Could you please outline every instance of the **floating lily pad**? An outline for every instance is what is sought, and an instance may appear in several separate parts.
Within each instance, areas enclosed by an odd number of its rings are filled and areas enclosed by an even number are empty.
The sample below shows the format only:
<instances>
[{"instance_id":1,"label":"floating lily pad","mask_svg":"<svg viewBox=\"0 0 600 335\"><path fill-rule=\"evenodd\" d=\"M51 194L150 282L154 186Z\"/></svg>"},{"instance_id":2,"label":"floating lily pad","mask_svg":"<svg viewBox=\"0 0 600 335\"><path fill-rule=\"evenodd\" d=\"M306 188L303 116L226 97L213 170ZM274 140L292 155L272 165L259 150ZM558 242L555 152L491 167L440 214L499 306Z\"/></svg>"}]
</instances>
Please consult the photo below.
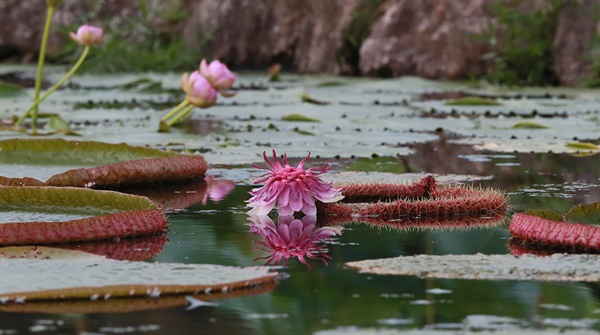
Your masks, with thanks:
<instances>
[{"instance_id":1,"label":"floating lily pad","mask_svg":"<svg viewBox=\"0 0 600 335\"><path fill-rule=\"evenodd\" d=\"M350 267L359 269L361 273L368 273L388 275L415 275L426 278L480 279L497 280L528 280L551 281L584 281L595 282L600 280L600 255L573 255L557 254L547 257L538 257L530 255L524 255L518 258L511 255L447 255L443 256L431 255L403 256L394 258L367 260L345 263Z\"/></svg>"},{"instance_id":2,"label":"floating lily pad","mask_svg":"<svg viewBox=\"0 0 600 335\"><path fill-rule=\"evenodd\" d=\"M112 299L104 300L103 297L99 300L62 300L40 301L29 301L25 304L21 303L16 303L0 304L0 312L25 313L75 314L106 313L126 313L176 307L180 306L189 305L188 309L195 308L190 302L191 298L196 301L205 302L206 305L215 305L209 301L221 299L235 298L261 294L271 291L278 285L277 281L262 283L257 286L225 292L221 291L215 292L211 291L210 294L188 295L164 295L157 299L154 297L136 297L124 299Z\"/></svg>"},{"instance_id":3,"label":"floating lily pad","mask_svg":"<svg viewBox=\"0 0 600 335\"><path fill-rule=\"evenodd\" d=\"M0 141L0 163L5 164L59 165L98 165L110 163L114 163L131 160L149 158L172 157L182 156L175 152L167 152L146 147L132 146L125 143L116 144L91 141L70 141L62 139L10 139Z\"/></svg>"},{"instance_id":4,"label":"floating lily pad","mask_svg":"<svg viewBox=\"0 0 600 335\"><path fill-rule=\"evenodd\" d=\"M600 225L600 202L594 202L596 203L578 205L572 208L565 216L565 222L577 223L586 224L596 225Z\"/></svg>"},{"instance_id":5,"label":"floating lily pad","mask_svg":"<svg viewBox=\"0 0 600 335\"><path fill-rule=\"evenodd\" d=\"M175 294L193 294L217 292L228 292L274 283L279 275L266 267L249 267L245 268L204 264L153 263L120 261L78 251L41 247L9 247L0 249L0 263L2 267L2 284L0 288L0 303L26 302L38 300L71 299L106 300L110 298L141 297L156 297Z\"/></svg>"},{"instance_id":6,"label":"floating lily pad","mask_svg":"<svg viewBox=\"0 0 600 335\"><path fill-rule=\"evenodd\" d=\"M307 93L303 93L301 97L301 99L304 103L305 102L318 105L328 105L329 103L329 102L318 100L313 98L309 95Z\"/></svg>"},{"instance_id":7,"label":"floating lily pad","mask_svg":"<svg viewBox=\"0 0 600 335\"><path fill-rule=\"evenodd\" d=\"M566 147L574 149L585 150L600 150L600 147L594 144L586 142L575 142L571 143L567 143Z\"/></svg>"},{"instance_id":8,"label":"floating lily pad","mask_svg":"<svg viewBox=\"0 0 600 335\"><path fill-rule=\"evenodd\" d=\"M201 155L184 155L173 152L166 152L154 149L130 146L125 144L113 144L97 142L67 141L60 139L43 140L19 139L0 141L0 160L3 165L3 170L10 170L11 164L21 170L30 166L49 165L88 165L93 162L109 162L110 164L89 168L72 169L52 176L44 183L49 186L67 186L105 188L115 188L125 185L180 181L204 176L207 169L207 163ZM38 183L32 179L26 179L13 180L6 178L0 181L0 185L34 185Z\"/></svg>"},{"instance_id":9,"label":"floating lily pad","mask_svg":"<svg viewBox=\"0 0 600 335\"><path fill-rule=\"evenodd\" d=\"M513 125L511 128L516 129L545 129L550 127L534 122L528 121L523 121L525 122L520 122Z\"/></svg>"},{"instance_id":10,"label":"floating lily pad","mask_svg":"<svg viewBox=\"0 0 600 335\"><path fill-rule=\"evenodd\" d=\"M47 243L62 243L76 241L89 241L145 235L157 233L166 229L167 221L165 216L161 209L147 198L138 196L109 191L99 191L79 188L59 187L22 187L0 186L0 207L4 213L19 213L15 215L26 219L18 222L0 223L0 245L15 245ZM69 219L73 214L79 218L54 222L47 220L39 222L27 220L28 212L37 215L41 213L50 213L55 216L64 213Z\"/></svg>"},{"instance_id":11,"label":"floating lily pad","mask_svg":"<svg viewBox=\"0 0 600 335\"><path fill-rule=\"evenodd\" d=\"M19 86L14 84L9 83L0 81L0 97L3 98L26 95L25 90Z\"/></svg>"},{"instance_id":12,"label":"floating lily pad","mask_svg":"<svg viewBox=\"0 0 600 335\"><path fill-rule=\"evenodd\" d=\"M115 188L123 185L144 184L169 181L170 182L181 181L199 177L204 175L207 169L207 164L202 156L181 156L175 157L134 160L111 164L90 168L85 168L70 170L60 174L53 176L46 181L46 185L53 186L68 186L83 187L106 188Z\"/></svg>"},{"instance_id":13,"label":"floating lily pad","mask_svg":"<svg viewBox=\"0 0 600 335\"><path fill-rule=\"evenodd\" d=\"M445 103L446 105L465 106L498 106L503 105L495 100L486 98L470 96L464 97L449 101Z\"/></svg>"},{"instance_id":14,"label":"floating lily pad","mask_svg":"<svg viewBox=\"0 0 600 335\"><path fill-rule=\"evenodd\" d=\"M282 121L290 121L309 122L319 122L319 120L314 118L308 117L300 114L292 113L294 114L289 114L282 117Z\"/></svg>"},{"instance_id":15,"label":"floating lily pad","mask_svg":"<svg viewBox=\"0 0 600 335\"><path fill-rule=\"evenodd\" d=\"M563 216L551 210L547 210L541 209L543 210L530 210L525 213L528 215L536 216L538 217L550 220L557 221L563 221Z\"/></svg>"},{"instance_id":16,"label":"floating lily pad","mask_svg":"<svg viewBox=\"0 0 600 335\"><path fill-rule=\"evenodd\" d=\"M513 217L509 228L511 235L520 240L530 243L548 246L565 247L593 251L600 251L600 226L591 225L551 220L521 213L516 213ZM586 210L576 210L572 218L580 218Z\"/></svg>"}]
</instances>

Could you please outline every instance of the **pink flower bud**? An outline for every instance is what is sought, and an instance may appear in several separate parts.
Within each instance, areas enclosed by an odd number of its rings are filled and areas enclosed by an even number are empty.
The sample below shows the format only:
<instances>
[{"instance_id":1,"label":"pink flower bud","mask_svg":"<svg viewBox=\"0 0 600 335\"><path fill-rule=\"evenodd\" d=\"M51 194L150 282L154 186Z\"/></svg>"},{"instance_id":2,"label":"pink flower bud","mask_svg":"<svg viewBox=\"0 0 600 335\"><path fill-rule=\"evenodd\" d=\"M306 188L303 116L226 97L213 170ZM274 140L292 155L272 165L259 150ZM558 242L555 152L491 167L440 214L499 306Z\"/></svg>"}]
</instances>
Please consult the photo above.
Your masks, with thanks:
<instances>
[{"instance_id":1,"label":"pink flower bud","mask_svg":"<svg viewBox=\"0 0 600 335\"><path fill-rule=\"evenodd\" d=\"M72 39L78 43L82 45L88 46L93 44L97 45L101 44L104 40L103 29L101 28L87 25L83 25L78 28L77 33L70 32L69 34Z\"/></svg>"},{"instance_id":2,"label":"pink flower bud","mask_svg":"<svg viewBox=\"0 0 600 335\"><path fill-rule=\"evenodd\" d=\"M200 70L201 74L205 77L216 90L221 91L229 90L232 86L235 81L236 77L226 66L218 60L213 60L208 66L205 59L203 59L200 64Z\"/></svg>"},{"instance_id":3,"label":"pink flower bud","mask_svg":"<svg viewBox=\"0 0 600 335\"><path fill-rule=\"evenodd\" d=\"M198 107L205 108L209 107L215 104L217 99L217 92L211 85L205 77L201 75L198 71L194 71L191 75L186 74L182 75L181 86L184 92L186 92L188 100L194 105Z\"/></svg>"}]
</instances>

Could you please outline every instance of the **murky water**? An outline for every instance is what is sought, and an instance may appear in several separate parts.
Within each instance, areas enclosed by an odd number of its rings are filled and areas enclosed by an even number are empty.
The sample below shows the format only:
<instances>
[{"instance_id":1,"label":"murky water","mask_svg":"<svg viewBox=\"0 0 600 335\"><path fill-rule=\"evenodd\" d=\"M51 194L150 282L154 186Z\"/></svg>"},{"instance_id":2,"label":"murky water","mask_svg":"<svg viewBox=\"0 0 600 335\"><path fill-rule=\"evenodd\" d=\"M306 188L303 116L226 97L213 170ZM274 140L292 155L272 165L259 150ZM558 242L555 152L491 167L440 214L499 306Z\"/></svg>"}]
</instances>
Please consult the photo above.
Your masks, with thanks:
<instances>
[{"instance_id":1,"label":"murky water","mask_svg":"<svg viewBox=\"0 0 600 335\"><path fill-rule=\"evenodd\" d=\"M421 254L507 254L510 236L505 226L448 231L436 230L412 230L404 231L372 228L366 225L354 224L345 226L341 234L325 245L329 256L328 265L318 260L308 259L311 269L294 259L289 260L286 267L276 269L291 275L271 291L262 294L219 300L216 306L204 306L187 311L185 306L152 309L152 300L146 303L147 310L123 313L109 312L83 313L88 306L68 310L64 304L41 308L45 313L22 313L0 312L0 334L313 334L342 327L398 329L461 330L484 330L528 328L600 331L600 283L427 279L411 276L381 276L361 273L343 266L345 262L358 260ZM475 183L507 191L513 211L544 208L563 213L576 204L600 201L600 172L598 168L598 156L576 157L563 154L489 154L473 151L470 147L451 144L442 140L416 146L418 154L397 159L407 172L484 175L494 178ZM244 206L251 186L239 185L220 202L198 203L184 210L171 213L168 240L162 252L148 261L218 264L244 266L263 264L265 260L252 260L268 255L254 242L260 238L250 233ZM352 161L331 159L335 171L351 165Z\"/></svg>"}]
</instances>

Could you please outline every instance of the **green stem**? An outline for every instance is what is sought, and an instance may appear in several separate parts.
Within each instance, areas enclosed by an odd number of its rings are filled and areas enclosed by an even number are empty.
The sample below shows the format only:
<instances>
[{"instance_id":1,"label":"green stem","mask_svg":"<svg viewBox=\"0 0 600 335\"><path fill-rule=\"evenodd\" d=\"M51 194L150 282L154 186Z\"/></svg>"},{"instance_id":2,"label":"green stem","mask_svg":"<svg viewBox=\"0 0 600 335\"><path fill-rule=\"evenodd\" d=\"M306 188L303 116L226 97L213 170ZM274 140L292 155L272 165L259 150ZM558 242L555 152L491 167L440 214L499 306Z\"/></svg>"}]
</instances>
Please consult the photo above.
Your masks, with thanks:
<instances>
[{"instance_id":1,"label":"green stem","mask_svg":"<svg viewBox=\"0 0 600 335\"><path fill-rule=\"evenodd\" d=\"M165 123L169 126L171 126L181 119L181 118L190 113L190 111L196 106L192 105L191 105L186 108L185 108L183 112L178 115L170 121L168 121Z\"/></svg>"},{"instance_id":2,"label":"green stem","mask_svg":"<svg viewBox=\"0 0 600 335\"><path fill-rule=\"evenodd\" d=\"M181 109L189 104L189 99L188 101L187 96L179 105L175 107L165 115L161 118L161 121L167 122L165 121L177 113Z\"/></svg>"},{"instance_id":3,"label":"green stem","mask_svg":"<svg viewBox=\"0 0 600 335\"><path fill-rule=\"evenodd\" d=\"M51 21L54 11L55 7L49 5L42 39L38 61L37 73L35 85L35 89L34 102L38 100L40 93L43 76L43 70L45 58L47 44ZM38 107L36 106L33 111L32 118L32 128L35 132L37 125L37 117Z\"/></svg>"},{"instance_id":4,"label":"green stem","mask_svg":"<svg viewBox=\"0 0 600 335\"><path fill-rule=\"evenodd\" d=\"M76 63L70 71L60 80L41 97L37 100L34 103L25 113L15 124L15 126L19 126L24 120L32 111L35 108L45 99L53 92L57 89L67 80L71 77L82 64L90 49L90 45L87 45Z\"/></svg>"}]
</instances>

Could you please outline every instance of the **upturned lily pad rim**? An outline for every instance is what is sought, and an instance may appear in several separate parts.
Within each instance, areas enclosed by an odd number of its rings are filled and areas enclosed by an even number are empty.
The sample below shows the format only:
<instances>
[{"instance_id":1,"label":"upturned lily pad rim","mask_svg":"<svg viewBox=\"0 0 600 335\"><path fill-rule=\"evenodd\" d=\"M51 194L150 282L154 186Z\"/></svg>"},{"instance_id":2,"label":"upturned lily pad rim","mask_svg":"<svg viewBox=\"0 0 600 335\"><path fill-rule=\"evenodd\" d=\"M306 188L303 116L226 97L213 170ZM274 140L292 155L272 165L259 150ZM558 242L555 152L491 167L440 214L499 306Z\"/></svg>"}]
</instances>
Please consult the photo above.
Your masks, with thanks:
<instances>
[{"instance_id":1,"label":"upturned lily pad rim","mask_svg":"<svg viewBox=\"0 0 600 335\"><path fill-rule=\"evenodd\" d=\"M115 237L125 237L149 235L166 229L168 222L161 208L145 197L110 191L101 191L82 188L62 187L45 187L31 186L27 187L9 186L0 186L0 204L7 205L29 207L63 208L73 207L77 208L88 207L108 214L73 220L58 222L12 222L0 224L0 245L40 244L103 240Z\"/></svg>"},{"instance_id":2,"label":"upturned lily pad rim","mask_svg":"<svg viewBox=\"0 0 600 335\"><path fill-rule=\"evenodd\" d=\"M122 261L108 259L104 257L79 251L42 247L0 247L0 263L8 275L4 275L5 285L0 286L0 303L71 299L106 300L112 297L159 297L163 295L175 295L220 292L224 293L246 288L258 287L262 284L270 284L280 278L278 273L267 267L239 267L205 264L153 263ZM44 277L37 274L40 268L44 269ZM69 273L68 277L63 277L65 270Z\"/></svg>"}]
</instances>

